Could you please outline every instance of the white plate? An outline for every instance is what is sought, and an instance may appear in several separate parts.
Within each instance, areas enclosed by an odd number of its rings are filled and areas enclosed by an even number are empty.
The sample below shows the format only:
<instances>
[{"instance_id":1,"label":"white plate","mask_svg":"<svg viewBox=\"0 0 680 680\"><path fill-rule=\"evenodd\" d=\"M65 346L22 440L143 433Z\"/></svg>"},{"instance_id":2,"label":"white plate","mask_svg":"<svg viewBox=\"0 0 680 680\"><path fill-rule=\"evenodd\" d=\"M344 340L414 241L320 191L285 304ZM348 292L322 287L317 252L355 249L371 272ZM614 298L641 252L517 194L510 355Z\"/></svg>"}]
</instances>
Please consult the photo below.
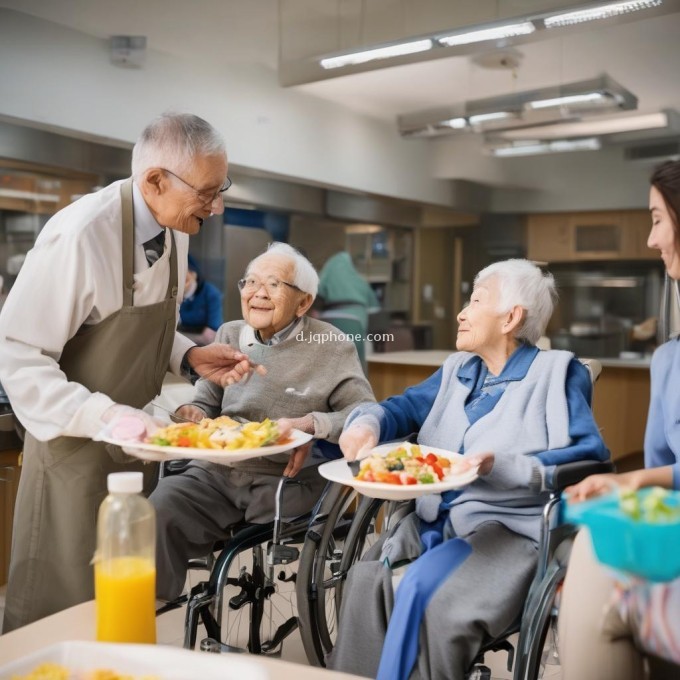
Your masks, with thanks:
<instances>
[{"instance_id":1,"label":"white plate","mask_svg":"<svg viewBox=\"0 0 680 680\"><path fill-rule=\"evenodd\" d=\"M328 480L352 487L365 496L389 500L406 500L433 493L439 493L463 487L477 480L478 474L476 467L460 474L451 473L442 480L431 484L397 485L384 483L361 481L354 477L347 461L343 459L338 459L319 466L319 473ZM459 460L464 457L460 454L424 445L421 445L424 455L431 452L454 461ZM399 447L401 443L392 443L379 446L372 450L370 454L384 455Z\"/></svg>"},{"instance_id":2,"label":"white plate","mask_svg":"<svg viewBox=\"0 0 680 680\"><path fill-rule=\"evenodd\" d=\"M191 459L209 461L214 463L227 465L257 457L272 455L288 451L312 440L312 435L293 428L290 435L289 441L283 444L271 445L250 449L240 449L232 450L163 446L152 444L121 441L108 438L102 439L107 443L122 447L124 452L141 459L155 461L161 461L177 459Z\"/></svg>"},{"instance_id":3,"label":"white plate","mask_svg":"<svg viewBox=\"0 0 680 680\"><path fill-rule=\"evenodd\" d=\"M42 649L0 668L0 679L8 680L17 675L26 675L43 663L55 663L63 665L76 672L84 672L99 669L109 669L121 673L134 674L136 680L141 679L142 675L151 676L160 680L224 680L268 680L271 676L267 670L258 666L256 661L234 654L218 655L159 645L119 644L88 642L63 642Z\"/></svg>"}]
</instances>

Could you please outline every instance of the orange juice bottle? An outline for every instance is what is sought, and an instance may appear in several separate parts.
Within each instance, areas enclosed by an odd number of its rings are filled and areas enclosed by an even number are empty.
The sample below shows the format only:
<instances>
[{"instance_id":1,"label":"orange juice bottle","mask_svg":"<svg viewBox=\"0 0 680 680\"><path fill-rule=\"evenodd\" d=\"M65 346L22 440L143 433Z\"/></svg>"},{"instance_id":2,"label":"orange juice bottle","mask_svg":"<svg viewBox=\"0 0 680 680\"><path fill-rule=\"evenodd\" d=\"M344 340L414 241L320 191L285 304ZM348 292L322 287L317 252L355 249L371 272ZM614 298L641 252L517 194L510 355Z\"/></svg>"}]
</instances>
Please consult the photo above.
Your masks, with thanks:
<instances>
[{"instance_id":1,"label":"orange juice bottle","mask_svg":"<svg viewBox=\"0 0 680 680\"><path fill-rule=\"evenodd\" d=\"M109 494L100 507L98 519L97 540L97 551L95 555L95 592L97 631L96 636L98 641L156 643L155 600L155 515L153 507L141 494L143 486L142 472L124 472L110 474L107 480Z\"/></svg>"}]
</instances>

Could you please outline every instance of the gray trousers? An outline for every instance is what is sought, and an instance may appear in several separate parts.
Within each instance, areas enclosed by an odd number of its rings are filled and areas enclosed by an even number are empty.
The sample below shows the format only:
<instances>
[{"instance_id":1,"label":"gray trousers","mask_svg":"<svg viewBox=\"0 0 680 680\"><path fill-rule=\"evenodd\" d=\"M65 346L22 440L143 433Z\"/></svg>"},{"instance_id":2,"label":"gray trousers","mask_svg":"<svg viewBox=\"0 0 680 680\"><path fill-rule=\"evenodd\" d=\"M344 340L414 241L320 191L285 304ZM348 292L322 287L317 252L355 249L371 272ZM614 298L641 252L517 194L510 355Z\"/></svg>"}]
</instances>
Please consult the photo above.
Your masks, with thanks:
<instances>
[{"instance_id":1,"label":"gray trousers","mask_svg":"<svg viewBox=\"0 0 680 680\"><path fill-rule=\"evenodd\" d=\"M162 478L149 499L157 511L157 542L156 555L157 577L157 595L160 599L171 600L181 595L186 580L188 559L207 556L216 541L227 538L229 527L243 520L253 523L265 523L273 520L275 492L285 465L262 458L240 467L231 467L202 462L193 462L183 473ZM283 496L282 515L288 518L299 516L309 512L321 494L326 482L314 467L303 468L294 479L297 483L286 486Z\"/></svg>"},{"instance_id":2,"label":"gray trousers","mask_svg":"<svg viewBox=\"0 0 680 680\"><path fill-rule=\"evenodd\" d=\"M507 529L495 521L481 524L473 534L463 537L472 546L472 553L460 567L447 578L431 599L420 627L420 649L417 663L410 677L414 680L462 680L484 642L501 634L516 620L522 610L537 565L537 549L534 542ZM331 668L372 678L376 677L389 618L393 609L392 572L379 561L358 562L350 571L343 595L337 642L327 662ZM407 555L419 550L418 520L414 513L397 525L384 544L397 542Z\"/></svg>"}]
</instances>

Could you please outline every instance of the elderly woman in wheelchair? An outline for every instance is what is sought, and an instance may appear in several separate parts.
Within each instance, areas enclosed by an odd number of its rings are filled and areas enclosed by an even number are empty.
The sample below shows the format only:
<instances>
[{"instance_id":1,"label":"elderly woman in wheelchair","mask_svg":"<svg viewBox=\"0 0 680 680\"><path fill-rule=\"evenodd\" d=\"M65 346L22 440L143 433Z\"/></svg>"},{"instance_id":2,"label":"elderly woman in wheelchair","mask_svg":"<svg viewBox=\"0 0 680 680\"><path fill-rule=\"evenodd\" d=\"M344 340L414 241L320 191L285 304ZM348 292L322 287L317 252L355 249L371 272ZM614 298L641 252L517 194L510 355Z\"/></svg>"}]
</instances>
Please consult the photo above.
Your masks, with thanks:
<instances>
[{"instance_id":1,"label":"elderly woman in wheelchair","mask_svg":"<svg viewBox=\"0 0 680 680\"><path fill-rule=\"evenodd\" d=\"M510 630L521 614L538 562L543 509L556 483L555 472L562 464L585 460L605 461L609 456L590 411L592 384L588 371L570 352L540 351L535 345L552 315L555 293L553 277L526 260L510 260L490 265L477 275L469 304L458 314L457 350L434 375L422 383L380 403L360 406L350 414L339 443L346 458L352 460L382 441L403 438L417 430L420 444L461 452L479 469L479 479L461 491L421 497L415 510L387 533L378 559L358 562L350 571L344 588L337 640L327 664L333 668L385 680L401 678L463 679L483 646ZM395 591L393 587L404 564L408 566Z\"/></svg>"},{"instance_id":2,"label":"elderly woman in wheelchair","mask_svg":"<svg viewBox=\"0 0 680 680\"><path fill-rule=\"evenodd\" d=\"M249 264L243 279L239 281L243 320L227 322L217 332L216 340L237 347L267 369L266 375L255 374L248 380L222 388L207 380L198 380L193 402L178 408L177 415L194 421L224 414L240 420L257 421L270 418L314 435L317 439L337 442L348 413L361 402L374 402L373 392L365 378L353 343L338 336L337 329L326 323L306 316L317 292L318 276L311 263L289 245L276 243ZM229 538L231 528L242 521L262 525L271 521L274 515L276 491L282 476L296 478L286 491L283 510L289 518L305 514L317 502L325 483L315 468L324 459L315 446L306 445L289 453L254 459L228 467L203 461L192 461L181 474L163 477L150 498L157 512L157 596L167 601L179 597L185 584L188 560L208 555L216 541Z\"/></svg>"}]
</instances>

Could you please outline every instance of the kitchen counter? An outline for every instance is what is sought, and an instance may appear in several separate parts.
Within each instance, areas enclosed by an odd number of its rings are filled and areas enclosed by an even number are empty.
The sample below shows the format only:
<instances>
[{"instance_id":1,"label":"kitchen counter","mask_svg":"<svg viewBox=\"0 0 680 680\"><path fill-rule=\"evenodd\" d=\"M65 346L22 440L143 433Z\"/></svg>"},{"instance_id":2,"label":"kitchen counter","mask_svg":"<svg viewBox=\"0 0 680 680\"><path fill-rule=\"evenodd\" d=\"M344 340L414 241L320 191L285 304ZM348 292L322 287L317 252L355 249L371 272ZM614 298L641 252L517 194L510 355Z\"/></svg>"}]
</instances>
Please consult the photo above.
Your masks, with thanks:
<instances>
[{"instance_id":1,"label":"kitchen counter","mask_svg":"<svg viewBox=\"0 0 680 680\"><path fill-rule=\"evenodd\" d=\"M598 358L603 369L594 389L593 408L595 418L614 459L642 451L650 391L649 369L651 358ZM414 350L374 354L368 356L368 377L377 399L382 400L390 396L401 393L408 387L423 381L434 373L454 350Z\"/></svg>"}]
</instances>

